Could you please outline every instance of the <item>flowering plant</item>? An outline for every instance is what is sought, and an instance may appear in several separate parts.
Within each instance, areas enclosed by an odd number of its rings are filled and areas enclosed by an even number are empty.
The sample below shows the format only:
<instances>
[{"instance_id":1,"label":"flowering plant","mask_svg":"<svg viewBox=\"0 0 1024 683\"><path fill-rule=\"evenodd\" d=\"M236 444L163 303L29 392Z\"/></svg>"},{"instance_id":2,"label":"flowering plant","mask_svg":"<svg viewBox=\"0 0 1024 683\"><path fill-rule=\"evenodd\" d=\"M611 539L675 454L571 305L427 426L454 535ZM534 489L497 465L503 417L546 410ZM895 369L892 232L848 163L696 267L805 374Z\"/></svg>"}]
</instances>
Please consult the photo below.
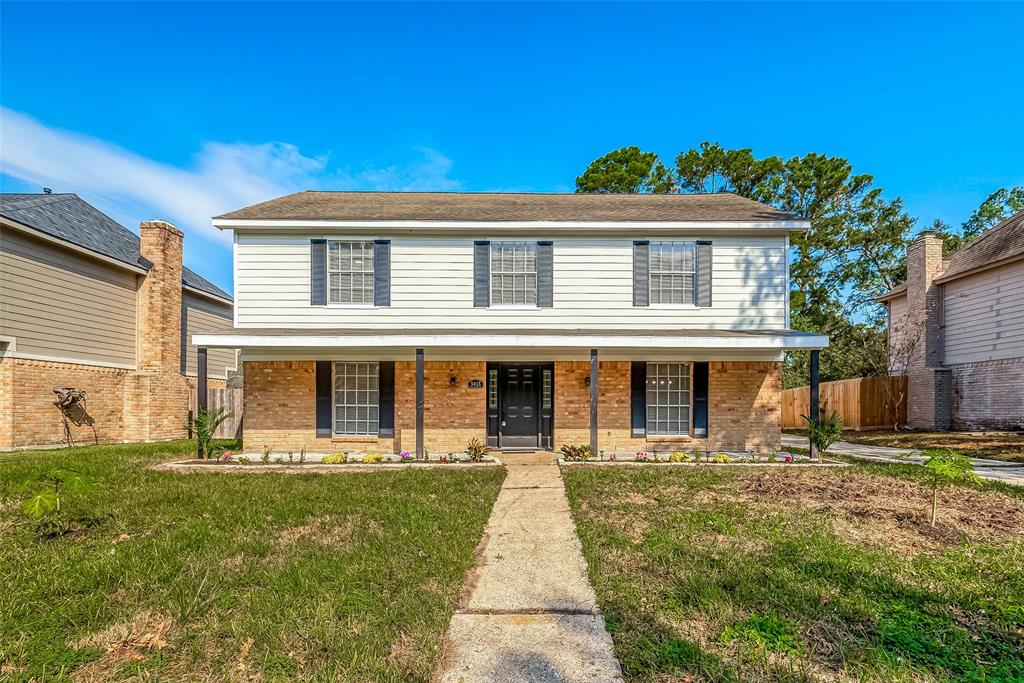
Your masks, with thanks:
<instances>
[{"instance_id":1,"label":"flowering plant","mask_svg":"<svg viewBox=\"0 0 1024 683\"><path fill-rule=\"evenodd\" d=\"M227 451L222 454L221 459L222 461L226 462L230 462L234 457L234 456L233 452Z\"/></svg>"},{"instance_id":2,"label":"flowering plant","mask_svg":"<svg viewBox=\"0 0 1024 683\"><path fill-rule=\"evenodd\" d=\"M609 460L612 461L616 461L616 455L615 453L611 453L610 455L609 453Z\"/></svg>"},{"instance_id":3,"label":"flowering plant","mask_svg":"<svg viewBox=\"0 0 1024 683\"><path fill-rule=\"evenodd\" d=\"M442 463L447 463L448 461L448 455L444 454L440 454L442 455L439 455L439 462Z\"/></svg>"},{"instance_id":4,"label":"flowering plant","mask_svg":"<svg viewBox=\"0 0 1024 683\"><path fill-rule=\"evenodd\" d=\"M648 462L650 459L648 452L641 450L635 451L635 460L639 462Z\"/></svg>"},{"instance_id":5,"label":"flowering plant","mask_svg":"<svg viewBox=\"0 0 1024 683\"><path fill-rule=\"evenodd\" d=\"M786 454L784 458L784 461L787 463L791 463L792 461L792 455L788 454Z\"/></svg>"},{"instance_id":6,"label":"flowering plant","mask_svg":"<svg viewBox=\"0 0 1024 683\"><path fill-rule=\"evenodd\" d=\"M408 462L414 460L412 453L408 450L402 450L400 453L400 462Z\"/></svg>"}]
</instances>

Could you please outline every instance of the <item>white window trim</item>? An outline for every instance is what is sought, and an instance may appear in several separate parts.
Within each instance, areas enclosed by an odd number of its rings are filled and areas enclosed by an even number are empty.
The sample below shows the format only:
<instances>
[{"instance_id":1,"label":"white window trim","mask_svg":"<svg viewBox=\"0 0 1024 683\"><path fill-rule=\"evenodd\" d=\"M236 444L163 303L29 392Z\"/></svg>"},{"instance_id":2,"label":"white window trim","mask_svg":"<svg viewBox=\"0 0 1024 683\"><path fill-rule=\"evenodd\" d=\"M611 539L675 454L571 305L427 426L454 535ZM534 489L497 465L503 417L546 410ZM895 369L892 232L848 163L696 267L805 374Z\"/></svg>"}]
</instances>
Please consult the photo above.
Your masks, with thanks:
<instances>
[{"instance_id":1,"label":"white window trim","mask_svg":"<svg viewBox=\"0 0 1024 683\"><path fill-rule=\"evenodd\" d=\"M376 275L375 250L375 240L362 237L349 237L329 236L324 238L326 242L325 257L326 299L327 299L326 307L330 308L355 309L371 309L376 307L373 301L374 295L374 286L372 280L370 290L371 302L330 302L332 290L331 284L330 253L332 243L361 243L370 245L370 255L371 271L338 271L338 273L369 273L373 279Z\"/></svg>"},{"instance_id":2,"label":"white window trim","mask_svg":"<svg viewBox=\"0 0 1024 683\"><path fill-rule=\"evenodd\" d=\"M662 240L649 240L648 247L648 275L647 279L648 293L648 308L656 308L684 309L686 310L699 308L696 304L697 278L697 240L660 239ZM693 279L692 296L694 300L690 303L653 303L652 284L654 273L652 266L654 245L665 243L693 244L693 269L692 273ZM681 271L680 274L685 275L687 271Z\"/></svg>"},{"instance_id":3,"label":"white window trim","mask_svg":"<svg viewBox=\"0 0 1024 683\"><path fill-rule=\"evenodd\" d=\"M520 239L497 239L488 241L488 292L489 300L488 309L514 310L535 310L539 308L537 301L539 297L539 274L537 270L538 254L538 240ZM494 303L495 288L493 286L493 278L495 274L493 267L494 245L503 243L523 243L533 246L534 266L534 304L510 304ZM524 271L520 273L510 272L512 273L499 272L500 275L527 275L530 271Z\"/></svg>"},{"instance_id":4,"label":"white window trim","mask_svg":"<svg viewBox=\"0 0 1024 683\"><path fill-rule=\"evenodd\" d=\"M693 386L694 368L695 363L692 361L670 361L645 361L648 365L652 363L663 363L684 365L688 367L688 388L687 393L689 394L688 409L688 427L686 433L672 434L652 434L649 427L646 411L650 404L647 400L647 388L645 382L645 411L644 420L645 438L657 440L662 439L670 439L682 437L694 438L694 390ZM645 372L645 376L649 376L649 373Z\"/></svg>"}]
</instances>

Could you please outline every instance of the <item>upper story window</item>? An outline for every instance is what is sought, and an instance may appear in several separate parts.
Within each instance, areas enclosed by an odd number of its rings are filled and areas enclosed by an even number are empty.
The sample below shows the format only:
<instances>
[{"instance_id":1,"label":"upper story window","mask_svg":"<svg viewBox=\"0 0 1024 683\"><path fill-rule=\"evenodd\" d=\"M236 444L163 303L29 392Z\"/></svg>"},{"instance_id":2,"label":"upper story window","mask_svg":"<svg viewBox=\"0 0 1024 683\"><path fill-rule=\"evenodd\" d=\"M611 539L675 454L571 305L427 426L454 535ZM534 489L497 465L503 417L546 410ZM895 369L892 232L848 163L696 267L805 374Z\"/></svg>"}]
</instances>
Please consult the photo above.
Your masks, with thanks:
<instances>
[{"instance_id":1,"label":"upper story window","mask_svg":"<svg viewBox=\"0 0 1024 683\"><path fill-rule=\"evenodd\" d=\"M490 302L492 306L511 305L537 305L537 246L536 242L514 241L497 241L490 243Z\"/></svg>"},{"instance_id":2,"label":"upper story window","mask_svg":"<svg viewBox=\"0 0 1024 683\"><path fill-rule=\"evenodd\" d=\"M327 265L328 277L328 304L374 304L374 246L372 241L329 241Z\"/></svg>"},{"instance_id":3,"label":"upper story window","mask_svg":"<svg viewBox=\"0 0 1024 683\"><path fill-rule=\"evenodd\" d=\"M672 241L650 242L650 304L694 304L695 276L696 278L695 242Z\"/></svg>"}]
</instances>

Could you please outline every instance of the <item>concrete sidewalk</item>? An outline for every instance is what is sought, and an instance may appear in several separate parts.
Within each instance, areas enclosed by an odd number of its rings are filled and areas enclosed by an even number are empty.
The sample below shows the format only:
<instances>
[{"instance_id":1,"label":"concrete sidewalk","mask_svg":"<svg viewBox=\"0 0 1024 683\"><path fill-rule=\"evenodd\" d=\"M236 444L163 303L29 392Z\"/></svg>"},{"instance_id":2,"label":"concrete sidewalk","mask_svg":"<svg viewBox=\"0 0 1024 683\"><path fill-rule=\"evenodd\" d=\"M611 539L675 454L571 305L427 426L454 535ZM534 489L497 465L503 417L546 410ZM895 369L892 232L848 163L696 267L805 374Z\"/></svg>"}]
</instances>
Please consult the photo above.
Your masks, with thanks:
<instances>
[{"instance_id":1,"label":"concrete sidewalk","mask_svg":"<svg viewBox=\"0 0 1024 683\"><path fill-rule=\"evenodd\" d=\"M850 456L881 462L909 464L923 464L927 458L921 455L918 450L856 444L841 441L835 443L828 449L828 453ZM1009 484L1024 486L1024 466L1001 461L977 458L971 458L974 473L982 478ZM807 437L787 434L782 434L782 446L788 448L809 448Z\"/></svg>"},{"instance_id":2,"label":"concrete sidewalk","mask_svg":"<svg viewBox=\"0 0 1024 683\"><path fill-rule=\"evenodd\" d=\"M488 522L477 563L467 580L466 592L448 628L435 680L447 682L493 681L622 681L622 674L587 574L587 568L569 509L560 472L551 453L526 456L502 455L509 472Z\"/></svg>"}]
</instances>

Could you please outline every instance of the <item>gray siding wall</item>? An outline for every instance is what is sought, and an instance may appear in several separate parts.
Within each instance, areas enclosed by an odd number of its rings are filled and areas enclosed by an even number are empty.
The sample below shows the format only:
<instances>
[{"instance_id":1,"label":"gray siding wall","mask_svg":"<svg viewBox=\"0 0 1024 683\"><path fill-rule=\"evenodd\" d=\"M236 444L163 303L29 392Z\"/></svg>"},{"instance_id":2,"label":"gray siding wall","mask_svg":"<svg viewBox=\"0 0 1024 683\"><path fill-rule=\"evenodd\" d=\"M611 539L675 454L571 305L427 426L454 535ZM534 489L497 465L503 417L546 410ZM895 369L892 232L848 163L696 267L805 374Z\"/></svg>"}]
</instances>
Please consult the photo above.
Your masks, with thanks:
<instances>
[{"instance_id":1,"label":"gray siding wall","mask_svg":"<svg viewBox=\"0 0 1024 683\"><path fill-rule=\"evenodd\" d=\"M943 284L944 348L944 364L953 365L1024 357L1024 261L1019 261Z\"/></svg>"},{"instance_id":2,"label":"gray siding wall","mask_svg":"<svg viewBox=\"0 0 1024 683\"><path fill-rule=\"evenodd\" d=\"M15 337L17 354L51 357L76 362L118 366L135 366L136 360L137 293L139 277L135 274L9 228L0 227L0 335Z\"/></svg>"},{"instance_id":3,"label":"gray siding wall","mask_svg":"<svg viewBox=\"0 0 1024 683\"><path fill-rule=\"evenodd\" d=\"M197 375L197 349L191 342L192 335L196 334L221 331L232 327L232 318L233 314L231 306L214 302L210 299L185 291L182 300L182 353L183 373L189 375ZM231 349L208 349L208 377L227 379L226 369L236 369L236 351Z\"/></svg>"}]
</instances>

